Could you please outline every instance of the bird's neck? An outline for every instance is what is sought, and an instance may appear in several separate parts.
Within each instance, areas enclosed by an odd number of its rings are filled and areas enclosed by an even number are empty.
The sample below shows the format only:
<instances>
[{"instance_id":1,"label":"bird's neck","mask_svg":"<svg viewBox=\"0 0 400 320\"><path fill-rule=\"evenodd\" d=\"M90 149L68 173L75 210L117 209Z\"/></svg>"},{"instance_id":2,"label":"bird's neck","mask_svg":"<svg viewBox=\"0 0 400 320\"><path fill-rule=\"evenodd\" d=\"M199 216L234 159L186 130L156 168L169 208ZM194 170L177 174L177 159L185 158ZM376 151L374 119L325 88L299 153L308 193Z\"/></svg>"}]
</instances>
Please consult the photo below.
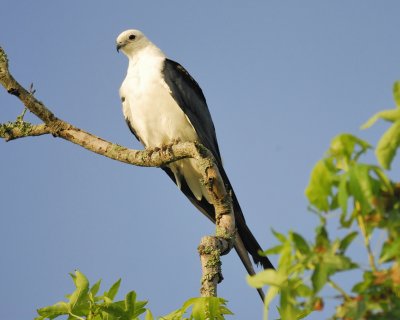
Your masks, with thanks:
<instances>
[{"instance_id":1,"label":"bird's neck","mask_svg":"<svg viewBox=\"0 0 400 320\"><path fill-rule=\"evenodd\" d=\"M165 54L158 48L154 45L149 45L129 56L129 65L128 70L136 67L139 65L146 66L146 64L149 68L151 65L158 64L165 59Z\"/></svg>"}]
</instances>

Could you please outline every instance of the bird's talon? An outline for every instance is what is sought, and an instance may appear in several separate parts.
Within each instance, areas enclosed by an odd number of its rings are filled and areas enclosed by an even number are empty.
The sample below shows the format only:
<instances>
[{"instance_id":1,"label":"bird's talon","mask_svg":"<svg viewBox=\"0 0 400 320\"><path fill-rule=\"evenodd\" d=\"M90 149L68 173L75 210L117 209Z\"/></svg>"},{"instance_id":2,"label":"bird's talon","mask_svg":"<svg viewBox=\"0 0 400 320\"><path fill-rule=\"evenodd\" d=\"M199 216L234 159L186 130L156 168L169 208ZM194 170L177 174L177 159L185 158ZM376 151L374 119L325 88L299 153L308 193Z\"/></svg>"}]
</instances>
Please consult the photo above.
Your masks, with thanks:
<instances>
[{"instance_id":1,"label":"bird's talon","mask_svg":"<svg viewBox=\"0 0 400 320\"><path fill-rule=\"evenodd\" d=\"M153 153L159 152L160 150L160 148L159 147L155 147L153 148L148 148L147 150L149 154L149 157L152 157Z\"/></svg>"},{"instance_id":2,"label":"bird's talon","mask_svg":"<svg viewBox=\"0 0 400 320\"><path fill-rule=\"evenodd\" d=\"M171 148L171 144L163 144L161 148L161 153L165 156L166 156L170 155L172 150Z\"/></svg>"}]
</instances>

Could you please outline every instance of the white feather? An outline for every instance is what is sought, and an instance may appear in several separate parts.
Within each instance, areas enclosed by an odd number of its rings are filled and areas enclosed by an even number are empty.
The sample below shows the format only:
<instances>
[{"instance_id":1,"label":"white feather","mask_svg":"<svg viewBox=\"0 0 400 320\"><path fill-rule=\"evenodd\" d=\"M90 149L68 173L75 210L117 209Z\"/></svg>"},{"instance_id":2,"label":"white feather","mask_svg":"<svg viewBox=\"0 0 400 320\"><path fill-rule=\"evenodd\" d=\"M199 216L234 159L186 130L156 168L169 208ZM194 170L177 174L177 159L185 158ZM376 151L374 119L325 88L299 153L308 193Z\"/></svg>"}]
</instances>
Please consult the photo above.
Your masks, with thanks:
<instances>
[{"instance_id":1,"label":"white feather","mask_svg":"<svg viewBox=\"0 0 400 320\"><path fill-rule=\"evenodd\" d=\"M172 96L169 87L163 79L162 72L165 54L141 34L140 47L125 52L129 59L129 65L126 77L120 88L120 95L123 102L123 113L140 138L145 147L159 147L177 139L181 141L194 141L199 139L189 120ZM169 165L176 179L177 186L181 188L181 178L185 180L196 199L201 200L203 196L209 201L208 193L202 181L202 176L194 159L185 159Z\"/></svg>"}]
</instances>

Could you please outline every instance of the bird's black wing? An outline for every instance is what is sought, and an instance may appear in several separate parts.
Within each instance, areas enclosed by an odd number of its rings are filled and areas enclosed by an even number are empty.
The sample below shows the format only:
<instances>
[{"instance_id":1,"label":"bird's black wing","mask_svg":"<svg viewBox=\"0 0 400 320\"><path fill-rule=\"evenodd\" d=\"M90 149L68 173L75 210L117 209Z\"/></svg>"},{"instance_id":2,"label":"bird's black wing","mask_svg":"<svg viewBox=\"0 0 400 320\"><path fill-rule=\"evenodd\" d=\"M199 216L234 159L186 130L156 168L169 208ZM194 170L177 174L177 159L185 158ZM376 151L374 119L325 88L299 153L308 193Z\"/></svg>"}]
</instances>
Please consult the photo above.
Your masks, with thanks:
<instances>
[{"instance_id":1,"label":"bird's black wing","mask_svg":"<svg viewBox=\"0 0 400 320\"><path fill-rule=\"evenodd\" d=\"M163 71L164 80L170 88L171 94L179 106L186 115L194 128L199 138L199 142L211 151L216 160L222 178L228 190L232 192L233 207L234 211L237 229L246 249L252 256L255 262L262 264L264 268L274 268L267 257L262 257L257 253L262 249L247 226L241 209L232 187L222 165L222 163L214 126L203 92L197 83L181 65L169 59L165 59ZM185 182L183 181L181 186L181 190L198 209L215 223L215 214L214 207L205 200L204 198L200 201L196 199ZM162 168L176 184L174 175L169 168Z\"/></svg>"},{"instance_id":2,"label":"bird's black wing","mask_svg":"<svg viewBox=\"0 0 400 320\"><path fill-rule=\"evenodd\" d=\"M197 83L183 67L178 63L168 59L165 59L163 71L164 80L170 88L171 94L179 106L188 118L196 131L201 143L212 152L217 161L221 164L221 158L214 126L203 92Z\"/></svg>"}]
</instances>

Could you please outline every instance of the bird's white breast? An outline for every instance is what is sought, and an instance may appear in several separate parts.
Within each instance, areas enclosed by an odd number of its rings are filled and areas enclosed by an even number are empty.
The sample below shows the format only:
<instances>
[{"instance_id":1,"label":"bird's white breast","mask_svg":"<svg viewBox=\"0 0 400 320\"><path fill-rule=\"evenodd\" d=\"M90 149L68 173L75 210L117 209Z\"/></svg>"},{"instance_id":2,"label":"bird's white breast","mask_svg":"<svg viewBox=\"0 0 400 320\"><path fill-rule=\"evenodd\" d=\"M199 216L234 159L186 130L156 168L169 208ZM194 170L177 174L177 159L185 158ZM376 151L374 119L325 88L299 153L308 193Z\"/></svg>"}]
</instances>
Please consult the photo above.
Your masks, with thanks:
<instances>
[{"instance_id":1,"label":"bird's white breast","mask_svg":"<svg viewBox=\"0 0 400 320\"><path fill-rule=\"evenodd\" d=\"M127 75L121 87L120 92L121 98L126 99L123 103L123 111L126 116L146 147L157 147L178 138L184 141L193 141L197 139L197 134L184 113L172 97L168 86L163 79L162 72L164 57L143 54L136 63L130 64Z\"/></svg>"},{"instance_id":2,"label":"bird's white breast","mask_svg":"<svg viewBox=\"0 0 400 320\"><path fill-rule=\"evenodd\" d=\"M130 61L127 75L120 88L120 95L123 102L123 112L143 144L147 147L160 147L177 139L181 141L197 141L198 137L196 132L189 120L172 96L169 87L164 80L162 74L162 70L165 57L159 49L151 47L143 50ZM194 159L185 159L170 164L169 167L174 174L177 185L180 189L182 179L184 179L194 195L199 201L204 196L209 202L209 195L202 182L202 176Z\"/></svg>"}]
</instances>

